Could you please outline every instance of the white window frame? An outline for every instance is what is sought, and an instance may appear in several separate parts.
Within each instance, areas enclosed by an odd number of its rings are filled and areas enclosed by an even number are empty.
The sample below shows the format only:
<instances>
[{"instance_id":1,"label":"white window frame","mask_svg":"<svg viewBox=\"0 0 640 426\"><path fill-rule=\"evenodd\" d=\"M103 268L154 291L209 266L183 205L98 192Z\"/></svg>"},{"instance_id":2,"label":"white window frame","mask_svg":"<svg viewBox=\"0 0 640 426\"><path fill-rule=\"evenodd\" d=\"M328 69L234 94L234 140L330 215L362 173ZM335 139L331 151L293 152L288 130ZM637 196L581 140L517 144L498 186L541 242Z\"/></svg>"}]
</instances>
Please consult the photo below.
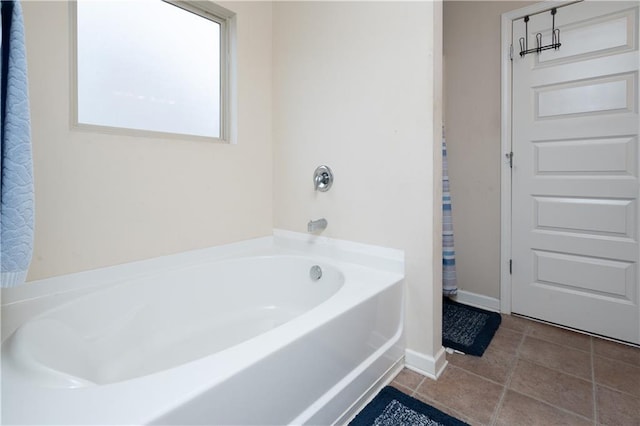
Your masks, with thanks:
<instances>
[{"instance_id":1,"label":"white window frame","mask_svg":"<svg viewBox=\"0 0 640 426\"><path fill-rule=\"evenodd\" d=\"M136 129L80 123L78 117L78 78L77 19L77 1L70 2L71 42L71 97L70 101L71 113L71 125L72 129L114 134L176 139L203 140L236 144L236 122L235 118L236 104L236 51L235 47L236 23L236 17L235 13L207 0L157 0L165 2L217 23L220 25L220 137L212 137L147 130Z\"/></svg>"}]
</instances>

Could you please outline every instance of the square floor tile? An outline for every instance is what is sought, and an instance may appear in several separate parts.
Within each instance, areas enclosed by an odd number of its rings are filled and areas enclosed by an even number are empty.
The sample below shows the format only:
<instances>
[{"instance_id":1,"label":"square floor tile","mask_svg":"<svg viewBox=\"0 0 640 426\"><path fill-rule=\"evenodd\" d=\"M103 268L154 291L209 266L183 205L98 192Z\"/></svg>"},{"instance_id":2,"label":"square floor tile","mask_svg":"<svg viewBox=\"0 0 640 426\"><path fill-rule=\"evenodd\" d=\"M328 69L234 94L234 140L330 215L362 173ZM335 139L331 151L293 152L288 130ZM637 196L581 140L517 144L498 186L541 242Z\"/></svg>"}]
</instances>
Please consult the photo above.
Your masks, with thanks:
<instances>
[{"instance_id":1,"label":"square floor tile","mask_svg":"<svg viewBox=\"0 0 640 426\"><path fill-rule=\"evenodd\" d=\"M523 360L518 360L510 381L509 388L518 392L572 412L589 419L593 419L593 386L592 382L575 377Z\"/></svg>"},{"instance_id":2,"label":"square floor tile","mask_svg":"<svg viewBox=\"0 0 640 426\"><path fill-rule=\"evenodd\" d=\"M640 425L640 399L623 393L600 386L597 387L598 422L603 425L629 425Z\"/></svg>"},{"instance_id":3,"label":"square floor tile","mask_svg":"<svg viewBox=\"0 0 640 426\"><path fill-rule=\"evenodd\" d=\"M534 338L530 336L526 336L524 341L520 347L519 354L520 358L528 360L543 366L586 379L590 381L592 377L591 358L591 353Z\"/></svg>"},{"instance_id":4,"label":"square floor tile","mask_svg":"<svg viewBox=\"0 0 640 426\"><path fill-rule=\"evenodd\" d=\"M640 397L640 368L629 364L598 356L594 356L594 370L596 383L604 385L632 395L636 397Z\"/></svg>"},{"instance_id":5,"label":"square floor tile","mask_svg":"<svg viewBox=\"0 0 640 426\"><path fill-rule=\"evenodd\" d=\"M634 347L614 342L599 338L594 338L594 354L635 365L640 367L640 347Z\"/></svg>"}]
</instances>

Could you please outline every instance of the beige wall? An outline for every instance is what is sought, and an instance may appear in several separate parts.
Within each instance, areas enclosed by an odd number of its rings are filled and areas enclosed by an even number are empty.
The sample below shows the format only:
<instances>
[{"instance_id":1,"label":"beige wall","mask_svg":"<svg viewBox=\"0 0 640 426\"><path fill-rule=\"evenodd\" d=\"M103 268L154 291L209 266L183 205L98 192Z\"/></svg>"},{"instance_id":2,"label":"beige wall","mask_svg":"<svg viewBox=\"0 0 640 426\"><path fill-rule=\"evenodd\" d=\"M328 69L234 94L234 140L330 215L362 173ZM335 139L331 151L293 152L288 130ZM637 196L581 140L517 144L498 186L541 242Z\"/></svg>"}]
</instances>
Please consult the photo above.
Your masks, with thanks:
<instances>
[{"instance_id":1,"label":"beige wall","mask_svg":"<svg viewBox=\"0 0 640 426\"><path fill-rule=\"evenodd\" d=\"M407 294L406 332L408 348L431 357L440 347L441 324L440 237L440 180L433 177L440 175L439 142L440 123L439 64L434 63L441 39L441 4L433 2L281 2L274 5L274 133L274 187L275 227L306 233L307 220L323 217L329 221L324 236L405 249ZM313 192L312 172L320 164L329 164L335 175L334 186L326 193Z\"/></svg>"},{"instance_id":2,"label":"beige wall","mask_svg":"<svg viewBox=\"0 0 640 426\"><path fill-rule=\"evenodd\" d=\"M222 5L238 12L238 145L230 145L169 139L112 135L71 129L69 123L69 10L65 2L25 2L37 204L35 251L30 280L266 235L274 227L305 232L307 220L326 216L329 223L325 236L403 249L406 253L407 299L406 330L408 347L429 357L441 348L440 171L441 73L435 58L441 57L441 4L437 2L308 2L257 3L229 2ZM329 164L337 175L335 185L329 193L314 193L311 178L316 165Z\"/></svg>"},{"instance_id":3,"label":"beige wall","mask_svg":"<svg viewBox=\"0 0 640 426\"><path fill-rule=\"evenodd\" d=\"M259 2L221 4L238 13L238 145L146 137L118 136L70 128L70 22L67 2L23 2L27 40L36 198L36 227L34 256L28 279L32 280L271 234L272 227L271 52L271 3Z\"/></svg>"},{"instance_id":4,"label":"beige wall","mask_svg":"<svg viewBox=\"0 0 640 426\"><path fill-rule=\"evenodd\" d=\"M534 3L519 1L444 1L444 95L449 171L452 198L457 270L459 289L495 298L500 297L500 163L502 159L500 133L500 90L501 14Z\"/></svg>"}]
</instances>

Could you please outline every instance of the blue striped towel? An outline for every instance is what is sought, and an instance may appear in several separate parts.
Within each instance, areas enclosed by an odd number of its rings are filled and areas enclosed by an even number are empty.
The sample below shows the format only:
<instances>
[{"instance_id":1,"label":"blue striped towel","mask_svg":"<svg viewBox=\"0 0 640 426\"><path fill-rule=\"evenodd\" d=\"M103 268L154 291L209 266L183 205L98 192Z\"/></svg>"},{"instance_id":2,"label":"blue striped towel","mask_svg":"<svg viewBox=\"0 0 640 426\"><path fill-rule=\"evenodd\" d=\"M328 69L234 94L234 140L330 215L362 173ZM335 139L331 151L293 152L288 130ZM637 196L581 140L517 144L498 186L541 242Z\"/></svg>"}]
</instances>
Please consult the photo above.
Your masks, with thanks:
<instances>
[{"instance_id":1,"label":"blue striped towel","mask_svg":"<svg viewBox=\"0 0 640 426\"><path fill-rule=\"evenodd\" d=\"M442 151L442 166L443 174L442 178L443 184L443 200L442 237L443 275L442 282L444 295L449 296L457 294L458 289L457 284L453 226L451 197L449 184L447 155L446 142L443 128Z\"/></svg>"}]
</instances>

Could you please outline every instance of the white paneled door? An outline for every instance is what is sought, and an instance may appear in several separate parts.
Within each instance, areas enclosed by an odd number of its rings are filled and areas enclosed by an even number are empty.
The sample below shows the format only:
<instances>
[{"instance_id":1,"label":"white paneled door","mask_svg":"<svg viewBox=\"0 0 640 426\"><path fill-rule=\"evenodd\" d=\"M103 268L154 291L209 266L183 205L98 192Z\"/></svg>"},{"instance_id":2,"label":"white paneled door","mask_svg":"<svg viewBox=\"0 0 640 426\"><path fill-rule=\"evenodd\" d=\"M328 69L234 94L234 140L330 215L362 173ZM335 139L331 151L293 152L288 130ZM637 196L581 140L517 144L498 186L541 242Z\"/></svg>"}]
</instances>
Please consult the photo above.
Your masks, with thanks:
<instances>
[{"instance_id":1,"label":"white paneled door","mask_svg":"<svg viewBox=\"0 0 640 426\"><path fill-rule=\"evenodd\" d=\"M519 38L525 36L525 19L513 20L512 103L512 143L513 157L512 180L512 312L629 342L640 343L639 230L638 136L640 132L638 71L639 67L638 2L585 1L557 8L554 25L560 29L561 48L520 56ZM549 11L529 17L527 26L528 48L536 47L536 33L542 34L542 45L551 43L552 16Z\"/></svg>"}]
</instances>

